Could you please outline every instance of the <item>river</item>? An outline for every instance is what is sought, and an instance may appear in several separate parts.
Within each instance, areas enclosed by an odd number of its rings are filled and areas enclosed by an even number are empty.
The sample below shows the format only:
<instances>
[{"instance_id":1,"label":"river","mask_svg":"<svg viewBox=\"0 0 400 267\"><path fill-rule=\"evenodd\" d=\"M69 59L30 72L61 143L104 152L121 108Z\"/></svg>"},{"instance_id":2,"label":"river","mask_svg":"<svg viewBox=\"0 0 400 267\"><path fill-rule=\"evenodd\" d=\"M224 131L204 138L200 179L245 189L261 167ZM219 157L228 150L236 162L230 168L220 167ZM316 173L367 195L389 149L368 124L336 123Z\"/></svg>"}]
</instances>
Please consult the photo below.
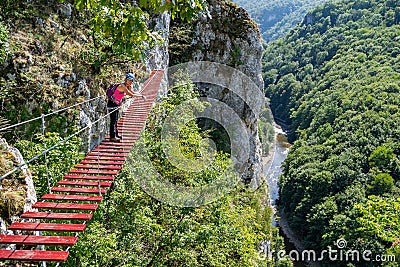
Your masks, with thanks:
<instances>
[{"instance_id":1,"label":"river","mask_svg":"<svg viewBox=\"0 0 400 267\"><path fill-rule=\"evenodd\" d=\"M287 255L293 250L301 251L304 249L299 238L297 236L289 227L286 218L283 214L279 214L276 207L276 202L279 197L279 179L282 172L282 163L287 157L290 147L290 145L282 128L277 125L274 125L275 137L275 141L273 146L273 150L270 156L265 158L263 171L264 177L266 177L269 188L269 202L274 212L274 216L273 225L279 227L280 233L284 238ZM306 263L302 262L293 262L295 267L307 267ZM278 220L274 219L278 217Z\"/></svg>"}]
</instances>

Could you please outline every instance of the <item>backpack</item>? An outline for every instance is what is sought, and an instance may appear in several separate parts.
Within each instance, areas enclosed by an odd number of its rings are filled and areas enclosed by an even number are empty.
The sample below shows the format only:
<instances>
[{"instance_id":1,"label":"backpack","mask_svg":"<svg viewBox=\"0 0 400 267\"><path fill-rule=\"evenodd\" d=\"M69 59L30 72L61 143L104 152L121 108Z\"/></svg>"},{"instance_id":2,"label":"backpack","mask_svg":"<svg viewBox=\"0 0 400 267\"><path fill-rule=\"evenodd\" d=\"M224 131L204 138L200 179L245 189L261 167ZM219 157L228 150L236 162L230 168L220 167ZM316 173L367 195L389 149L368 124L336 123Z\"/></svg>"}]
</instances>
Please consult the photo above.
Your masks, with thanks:
<instances>
[{"instance_id":1,"label":"backpack","mask_svg":"<svg viewBox=\"0 0 400 267\"><path fill-rule=\"evenodd\" d=\"M118 87L121 84L111 84L108 88L106 92L107 98L113 102L115 104L119 106L121 103L121 101L116 99L115 99L114 95L115 91Z\"/></svg>"},{"instance_id":2,"label":"backpack","mask_svg":"<svg viewBox=\"0 0 400 267\"><path fill-rule=\"evenodd\" d=\"M111 84L106 91L106 96L107 94L108 99L112 100L112 97L116 89L119 85L120 84Z\"/></svg>"}]
</instances>

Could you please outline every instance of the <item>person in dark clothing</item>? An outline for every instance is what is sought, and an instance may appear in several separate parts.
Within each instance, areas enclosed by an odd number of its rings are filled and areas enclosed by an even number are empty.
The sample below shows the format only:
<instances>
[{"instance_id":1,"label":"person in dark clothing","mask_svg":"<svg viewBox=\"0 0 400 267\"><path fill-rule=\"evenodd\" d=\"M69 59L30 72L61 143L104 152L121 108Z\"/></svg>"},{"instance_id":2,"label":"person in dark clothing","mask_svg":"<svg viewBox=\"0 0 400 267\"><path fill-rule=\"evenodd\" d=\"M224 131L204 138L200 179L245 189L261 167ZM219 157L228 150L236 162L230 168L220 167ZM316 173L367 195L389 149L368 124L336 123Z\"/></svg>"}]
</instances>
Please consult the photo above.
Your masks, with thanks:
<instances>
[{"instance_id":1,"label":"person in dark clothing","mask_svg":"<svg viewBox=\"0 0 400 267\"><path fill-rule=\"evenodd\" d=\"M107 107L110 113L110 142L119 142L122 137L118 133L117 125L119 114L118 107L121 105L123 97L126 95L133 97L140 96L145 99L145 95L132 91L132 84L136 76L132 73L128 73L125 77L125 81L117 86L115 90L113 95L109 98L107 103Z\"/></svg>"}]
</instances>

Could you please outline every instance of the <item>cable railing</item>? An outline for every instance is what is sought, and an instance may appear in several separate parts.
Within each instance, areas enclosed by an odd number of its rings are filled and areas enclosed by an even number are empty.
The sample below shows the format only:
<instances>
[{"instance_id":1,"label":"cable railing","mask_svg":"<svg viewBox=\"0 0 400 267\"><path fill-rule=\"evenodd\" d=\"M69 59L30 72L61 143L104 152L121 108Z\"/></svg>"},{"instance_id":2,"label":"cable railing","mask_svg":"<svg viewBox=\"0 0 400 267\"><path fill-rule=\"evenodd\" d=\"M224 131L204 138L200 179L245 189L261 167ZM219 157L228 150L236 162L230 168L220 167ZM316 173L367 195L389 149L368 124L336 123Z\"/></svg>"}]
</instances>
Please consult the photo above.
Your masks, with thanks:
<instances>
[{"instance_id":1,"label":"cable railing","mask_svg":"<svg viewBox=\"0 0 400 267\"><path fill-rule=\"evenodd\" d=\"M120 110L122 106L115 108L108 108L108 113L100 118L94 122L90 122L87 126L67 137L61 141L33 157L27 161L11 170L0 177L0 182L5 178L19 170L28 165L39 158L46 155L49 152L62 144L63 144L75 136L76 136L86 130L92 128L92 125L97 123L109 116L113 111ZM0 131L10 128L18 126L40 119L42 120L43 128L44 133L44 118L61 112L83 104L98 99L104 96L98 96L100 97L93 98L89 100L55 111L47 114L42 114L42 116L29 120L0 129ZM144 86L139 93L141 93L154 78L154 75ZM50 184L48 180L49 188L50 191ZM88 149L90 151L90 144Z\"/></svg>"},{"instance_id":2,"label":"cable railing","mask_svg":"<svg viewBox=\"0 0 400 267\"><path fill-rule=\"evenodd\" d=\"M12 170L8 172L0 177L0 182L5 178L31 163L42 156L49 152L55 148L66 142L75 136L76 136L82 132L92 127L92 125L97 123L102 120L108 116L113 112L120 109L122 107L118 107L113 109L105 115L99 118L99 119L85 127L71 135L54 145L49 148L48 148L39 154L38 154L22 164L16 167Z\"/></svg>"},{"instance_id":3,"label":"cable railing","mask_svg":"<svg viewBox=\"0 0 400 267\"><path fill-rule=\"evenodd\" d=\"M0 127L0 132L8 130L25 124L38 120L43 120L43 118L45 118L49 116L57 114L70 109L98 99L100 98L104 98L104 96L98 96L98 97L87 100L73 105L59 110L57 110L47 114L42 114L41 116L34 118L18 123L1 128Z\"/></svg>"}]
</instances>

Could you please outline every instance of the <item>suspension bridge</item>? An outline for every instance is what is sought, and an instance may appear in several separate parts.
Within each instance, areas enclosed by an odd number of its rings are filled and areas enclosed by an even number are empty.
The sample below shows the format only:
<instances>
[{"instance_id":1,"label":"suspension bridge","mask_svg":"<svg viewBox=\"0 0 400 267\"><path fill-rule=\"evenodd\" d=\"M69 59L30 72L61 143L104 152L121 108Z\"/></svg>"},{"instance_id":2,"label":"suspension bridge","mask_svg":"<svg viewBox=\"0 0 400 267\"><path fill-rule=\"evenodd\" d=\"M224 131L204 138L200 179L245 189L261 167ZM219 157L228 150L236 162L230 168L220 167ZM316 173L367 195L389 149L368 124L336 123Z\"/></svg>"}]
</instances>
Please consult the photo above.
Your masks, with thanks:
<instances>
[{"instance_id":1,"label":"suspension bridge","mask_svg":"<svg viewBox=\"0 0 400 267\"><path fill-rule=\"evenodd\" d=\"M33 205L33 209L39 211L31 211L21 214L21 221L12 223L7 229L16 232L34 233L28 234L0 235L0 244L14 244L16 248L23 248L30 247L34 249L4 249L0 250L0 260L31 261L44 262L48 261L55 262L64 262L68 259L70 247L75 245L78 241L79 233L85 232L86 224L92 217L103 197L111 187L115 177L121 169L130 151L140 132L144 128L147 116L154 101L164 73L162 70L154 70L144 84L142 93L146 96L146 100L134 101L124 113L118 122L118 130L123 139L119 142L110 142L107 137L87 154L83 160L79 163L54 186L49 188L49 193L41 196L40 200ZM46 232L46 235L37 235L42 231Z\"/></svg>"}]
</instances>

